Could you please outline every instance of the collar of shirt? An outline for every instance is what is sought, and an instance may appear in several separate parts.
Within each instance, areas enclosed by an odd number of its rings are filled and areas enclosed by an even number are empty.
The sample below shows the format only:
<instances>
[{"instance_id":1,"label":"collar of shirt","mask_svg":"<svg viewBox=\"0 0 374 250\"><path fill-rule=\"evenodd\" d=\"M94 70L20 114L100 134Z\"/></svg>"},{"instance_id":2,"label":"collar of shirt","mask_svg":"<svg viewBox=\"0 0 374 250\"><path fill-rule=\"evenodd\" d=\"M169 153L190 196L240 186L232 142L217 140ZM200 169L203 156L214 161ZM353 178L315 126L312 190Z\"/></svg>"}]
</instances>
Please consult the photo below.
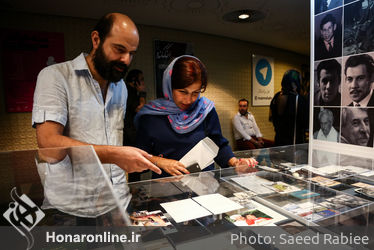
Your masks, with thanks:
<instances>
[{"instance_id":1,"label":"collar of shirt","mask_svg":"<svg viewBox=\"0 0 374 250\"><path fill-rule=\"evenodd\" d=\"M72 61L72 66L75 71L86 70L90 73L91 77L92 77L91 73L88 66L87 62L85 58L88 54L84 53L82 53Z\"/></svg>"},{"instance_id":2,"label":"collar of shirt","mask_svg":"<svg viewBox=\"0 0 374 250\"><path fill-rule=\"evenodd\" d=\"M324 134L321 128L318 133L317 139L331 141L335 141L336 143L337 139L337 135L338 136L337 132L334 127L331 127L331 128L328 135L326 137Z\"/></svg>"},{"instance_id":3,"label":"collar of shirt","mask_svg":"<svg viewBox=\"0 0 374 250\"><path fill-rule=\"evenodd\" d=\"M329 44L331 44L331 48L333 48L334 41L334 37L333 37L329 40L331 41L327 41L323 40L326 48L328 51L329 47Z\"/></svg>"},{"instance_id":4,"label":"collar of shirt","mask_svg":"<svg viewBox=\"0 0 374 250\"><path fill-rule=\"evenodd\" d=\"M373 93L373 90L371 90L369 94L363 99L359 102L357 103L358 102L353 102L353 106L356 106L358 104L363 107L367 107L368 103L370 100Z\"/></svg>"}]
</instances>

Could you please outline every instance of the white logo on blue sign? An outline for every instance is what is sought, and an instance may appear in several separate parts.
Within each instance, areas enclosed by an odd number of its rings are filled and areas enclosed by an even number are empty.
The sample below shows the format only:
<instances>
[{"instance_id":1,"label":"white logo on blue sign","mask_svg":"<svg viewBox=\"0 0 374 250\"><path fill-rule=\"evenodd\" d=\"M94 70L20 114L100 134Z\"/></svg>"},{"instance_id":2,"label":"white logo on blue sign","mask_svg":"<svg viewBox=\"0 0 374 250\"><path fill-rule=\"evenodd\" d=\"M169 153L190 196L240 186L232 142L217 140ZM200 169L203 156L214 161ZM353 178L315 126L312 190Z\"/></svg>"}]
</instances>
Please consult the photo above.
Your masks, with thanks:
<instances>
[{"instance_id":1,"label":"white logo on blue sign","mask_svg":"<svg viewBox=\"0 0 374 250\"><path fill-rule=\"evenodd\" d=\"M270 82L272 78L272 71L270 63L265 59L260 59L257 63L255 70L255 75L258 82L263 86L267 86Z\"/></svg>"}]
</instances>

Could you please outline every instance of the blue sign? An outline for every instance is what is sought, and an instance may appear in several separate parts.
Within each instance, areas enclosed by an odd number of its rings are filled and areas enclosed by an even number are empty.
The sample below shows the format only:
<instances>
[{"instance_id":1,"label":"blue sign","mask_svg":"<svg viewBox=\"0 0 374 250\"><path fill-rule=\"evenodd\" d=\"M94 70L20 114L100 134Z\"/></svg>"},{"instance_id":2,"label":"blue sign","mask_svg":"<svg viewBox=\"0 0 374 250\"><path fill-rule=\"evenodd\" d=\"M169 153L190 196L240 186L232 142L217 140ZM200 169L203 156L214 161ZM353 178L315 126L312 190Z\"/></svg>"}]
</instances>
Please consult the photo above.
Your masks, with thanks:
<instances>
[{"instance_id":1,"label":"blue sign","mask_svg":"<svg viewBox=\"0 0 374 250\"><path fill-rule=\"evenodd\" d=\"M267 86L270 82L272 78L272 69L270 64L267 60L263 58L258 61L255 70L255 75L258 82L263 86Z\"/></svg>"}]
</instances>

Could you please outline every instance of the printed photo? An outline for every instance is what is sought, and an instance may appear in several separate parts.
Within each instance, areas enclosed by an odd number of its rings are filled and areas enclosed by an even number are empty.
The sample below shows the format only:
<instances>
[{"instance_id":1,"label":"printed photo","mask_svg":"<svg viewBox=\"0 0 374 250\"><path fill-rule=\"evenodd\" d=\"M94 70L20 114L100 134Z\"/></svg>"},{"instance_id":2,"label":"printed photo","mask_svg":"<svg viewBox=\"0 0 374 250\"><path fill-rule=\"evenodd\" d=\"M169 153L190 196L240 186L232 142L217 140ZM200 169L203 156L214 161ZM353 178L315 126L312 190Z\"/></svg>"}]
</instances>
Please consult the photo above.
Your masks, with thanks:
<instances>
[{"instance_id":1,"label":"printed photo","mask_svg":"<svg viewBox=\"0 0 374 250\"><path fill-rule=\"evenodd\" d=\"M321 194L317 193L316 193L306 189L305 189L303 190L302 190L290 193L290 195L298 199L306 199L319 196Z\"/></svg>"},{"instance_id":2,"label":"printed photo","mask_svg":"<svg viewBox=\"0 0 374 250\"><path fill-rule=\"evenodd\" d=\"M143 210L145 211L133 212L130 216L130 218L132 222L132 226L167 226L171 225L170 221L166 218L162 212L163 211L158 210L150 212L147 211L147 210Z\"/></svg>"},{"instance_id":3,"label":"printed photo","mask_svg":"<svg viewBox=\"0 0 374 250\"><path fill-rule=\"evenodd\" d=\"M288 193L300 190L300 188L288 184L280 181L276 182L272 183L274 184L267 185L268 187L278 193Z\"/></svg>"},{"instance_id":4,"label":"printed photo","mask_svg":"<svg viewBox=\"0 0 374 250\"><path fill-rule=\"evenodd\" d=\"M370 188L357 188L359 189L354 189L355 192L368 197L373 198L374 198L374 190Z\"/></svg>"},{"instance_id":5,"label":"printed photo","mask_svg":"<svg viewBox=\"0 0 374 250\"><path fill-rule=\"evenodd\" d=\"M315 0L315 14L317 14L336 8L342 6L342 4L343 0Z\"/></svg>"},{"instance_id":6,"label":"printed photo","mask_svg":"<svg viewBox=\"0 0 374 250\"><path fill-rule=\"evenodd\" d=\"M327 218L333 216L337 214L339 214L339 212L335 210L331 209L327 209L319 212L316 213L319 215L325 218Z\"/></svg>"},{"instance_id":7,"label":"printed photo","mask_svg":"<svg viewBox=\"0 0 374 250\"><path fill-rule=\"evenodd\" d=\"M341 117L341 127L340 142L343 143L355 145L372 147L373 145L372 134L369 115L370 113L368 108L350 107L348 108L342 108Z\"/></svg>"},{"instance_id":8,"label":"printed photo","mask_svg":"<svg viewBox=\"0 0 374 250\"><path fill-rule=\"evenodd\" d=\"M334 142L339 142L340 114L340 108L328 108L322 107L318 108L314 107L313 128L313 139Z\"/></svg>"},{"instance_id":9,"label":"printed photo","mask_svg":"<svg viewBox=\"0 0 374 250\"><path fill-rule=\"evenodd\" d=\"M314 106L341 106L341 58L334 59L330 59L315 63L315 73L314 96Z\"/></svg>"},{"instance_id":10,"label":"printed photo","mask_svg":"<svg viewBox=\"0 0 374 250\"><path fill-rule=\"evenodd\" d=\"M316 61L325 59L338 57L342 55L342 29L341 25L342 21L342 8L338 8L336 9L317 16L315 18L315 59Z\"/></svg>"},{"instance_id":11,"label":"printed photo","mask_svg":"<svg viewBox=\"0 0 374 250\"><path fill-rule=\"evenodd\" d=\"M343 82L341 87L342 93L342 106L370 107L374 106L373 86L374 60L374 54L372 51L371 53L349 56L343 58Z\"/></svg>"},{"instance_id":12,"label":"printed photo","mask_svg":"<svg viewBox=\"0 0 374 250\"><path fill-rule=\"evenodd\" d=\"M338 195L334 197L329 198L324 201L326 204L328 208L339 209L339 205L341 209L341 207L346 206L352 208L368 204L368 201L364 199L357 197L356 197L343 194L342 195Z\"/></svg>"},{"instance_id":13,"label":"printed photo","mask_svg":"<svg viewBox=\"0 0 374 250\"><path fill-rule=\"evenodd\" d=\"M262 226L267 224L271 222L273 218L272 217L257 209L253 209L255 210L249 210L239 214L234 214L230 216L226 216L225 218L237 226Z\"/></svg>"},{"instance_id":14,"label":"printed photo","mask_svg":"<svg viewBox=\"0 0 374 250\"><path fill-rule=\"evenodd\" d=\"M311 178L309 180L318 184L322 186L331 187L338 185L342 184L340 183L342 182L335 181L328 178L322 177L323 176L319 176Z\"/></svg>"},{"instance_id":15,"label":"printed photo","mask_svg":"<svg viewBox=\"0 0 374 250\"><path fill-rule=\"evenodd\" d=\"M373 20L374 16L374 0L360 0L349 5L345 6L344 11L344 49L343 54L348 55L357 54L372 51L374 50L374 24Z\"/></svg>"}]
</instances>

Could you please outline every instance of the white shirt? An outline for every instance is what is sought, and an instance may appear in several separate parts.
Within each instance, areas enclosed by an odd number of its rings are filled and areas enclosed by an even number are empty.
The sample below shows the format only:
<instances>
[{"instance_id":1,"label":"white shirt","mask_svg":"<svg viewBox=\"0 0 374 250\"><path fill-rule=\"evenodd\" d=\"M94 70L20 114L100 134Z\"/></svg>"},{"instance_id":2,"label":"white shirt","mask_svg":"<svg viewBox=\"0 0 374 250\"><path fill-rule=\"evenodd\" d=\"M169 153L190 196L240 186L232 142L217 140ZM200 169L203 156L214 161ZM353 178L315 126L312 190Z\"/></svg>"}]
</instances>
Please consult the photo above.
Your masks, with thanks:
<instances>
[{"instance_id":1,"label":"white shirt","mask_svg":"<svg viewBox=\"0 0 374 250\"><path fill-rule=\"evenodd\" d=\"M333 142L337 142L338 140L338 133L335 129L334 127L331 127L329 134L326 137L320 128L319 132L318 130L317 138L315 139L329 141Z\"/></svg>"},{"instance_id":2,"label":"white shirt","mask_svg":"<svg viewBox=\"0 0 374 250\"><path fill-rule=\"evenodd\" d=\"M243 116L238 112L233 119L233 125L234 135L236 140L241 139L247 140L251 140L252 136L261 137L262 137L262 135L258 127L254 117L250 112Z\"/></svg>"},{"instance_id":3,"label":"white shirt","mask_svg":"<svg viewBox=\"0 0 374 250\"><path fill-rule=\"evenodd\" d=\"M92 76L85 59L85 55L82 53L73 60L49 66L45 68L39 73L36 87L34 95L34 101L32 115L32 125L34 126L38 123L42 123L46 121L53 121L61 124L65 127L63 134L66 136L86 143L100 145L114 145L121 146L123 138L123 123L126 109L127 89L122 79L116 83L109 83L105 104L99 84ZM104 164L104 168L112 179L113 184L123 183L127 181L123 170L117 166L112 164Z\"/></svg>"}]
</instances>

